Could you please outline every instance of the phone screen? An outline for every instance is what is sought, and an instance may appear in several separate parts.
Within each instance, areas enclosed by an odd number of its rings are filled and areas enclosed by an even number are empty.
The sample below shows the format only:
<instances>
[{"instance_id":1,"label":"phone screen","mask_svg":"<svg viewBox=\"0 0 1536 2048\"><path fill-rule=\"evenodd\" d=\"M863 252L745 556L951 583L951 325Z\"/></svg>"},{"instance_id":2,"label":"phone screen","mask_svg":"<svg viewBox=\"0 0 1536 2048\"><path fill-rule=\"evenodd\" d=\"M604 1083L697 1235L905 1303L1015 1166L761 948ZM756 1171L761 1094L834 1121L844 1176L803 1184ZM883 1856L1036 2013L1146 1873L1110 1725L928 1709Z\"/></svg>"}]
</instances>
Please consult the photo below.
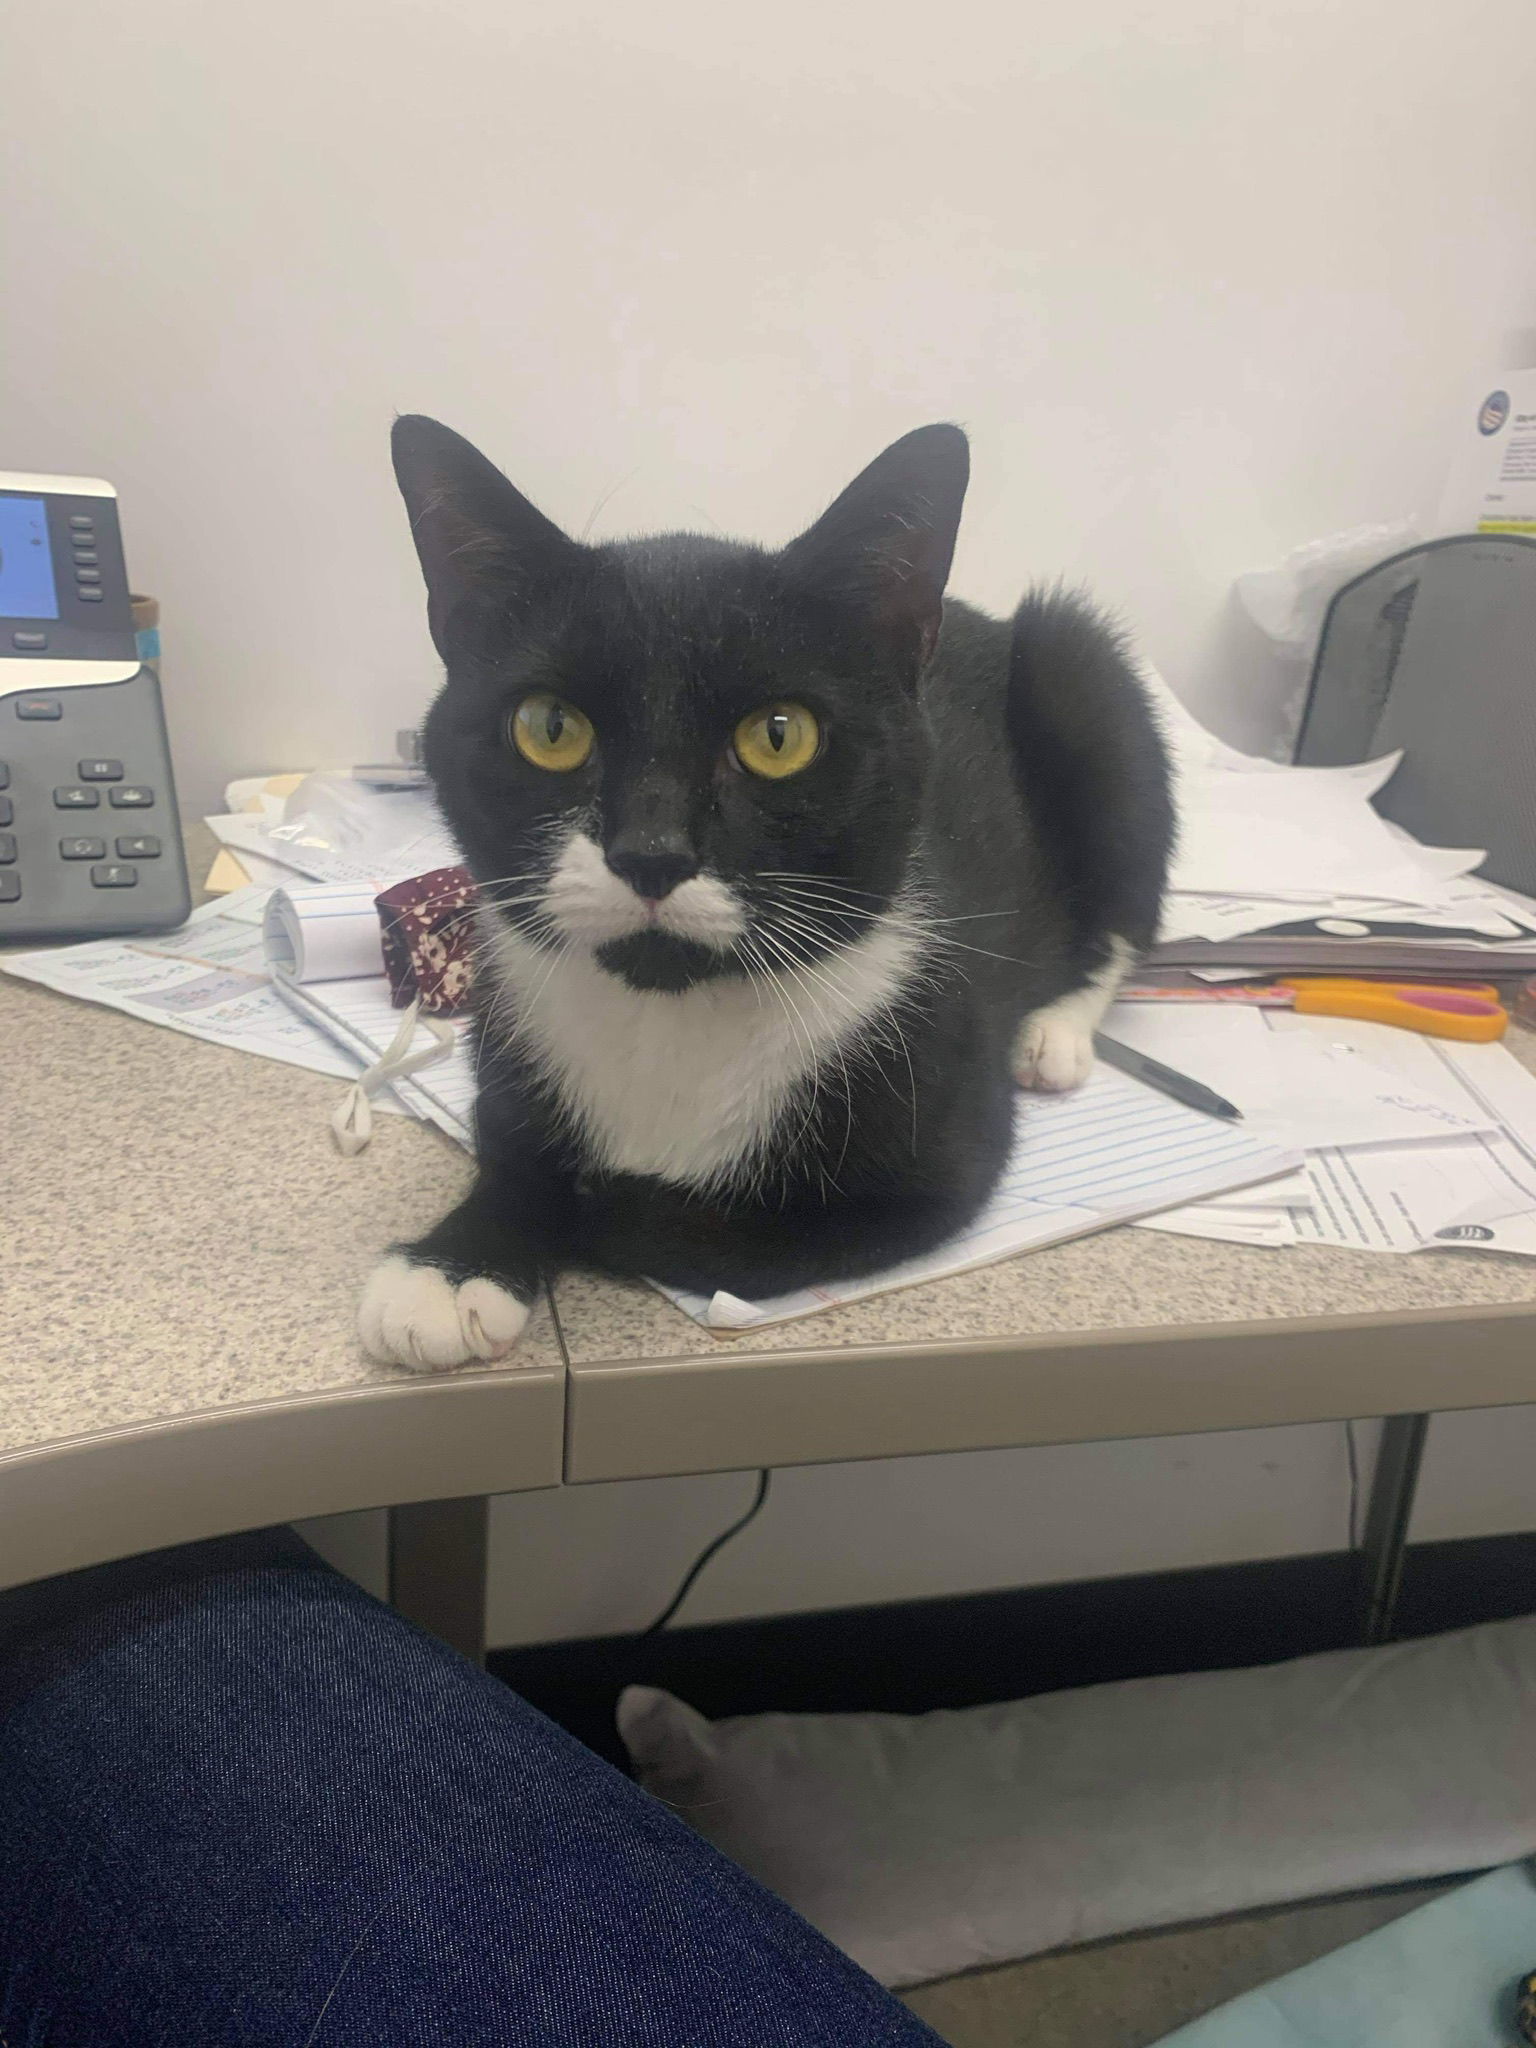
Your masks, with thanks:
<instances>
[{"instance_id":1,"label":"phone screen","mask_svg":"<svg viewBox=\"0 0 1536 2048\"><path fill-rule=\"evenodd\" d=\"M42 498L0 494L0 618L57 620L59 613L45 503Z\"/></svg>"}]
</instances>

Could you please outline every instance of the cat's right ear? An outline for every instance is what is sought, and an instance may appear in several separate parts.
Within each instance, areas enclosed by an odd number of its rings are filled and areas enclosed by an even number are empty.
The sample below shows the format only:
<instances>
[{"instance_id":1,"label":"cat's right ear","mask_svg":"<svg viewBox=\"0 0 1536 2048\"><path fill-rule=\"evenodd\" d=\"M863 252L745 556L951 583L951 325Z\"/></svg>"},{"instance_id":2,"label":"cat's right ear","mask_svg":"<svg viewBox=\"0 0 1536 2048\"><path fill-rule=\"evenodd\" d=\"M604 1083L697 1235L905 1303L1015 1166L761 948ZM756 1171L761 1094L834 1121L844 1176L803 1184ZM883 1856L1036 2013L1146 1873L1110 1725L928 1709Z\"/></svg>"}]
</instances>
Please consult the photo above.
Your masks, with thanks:
<instances>
[{"instance_id":1,"label":"cat's right ear","mask_svg":"<svg viewBox=\"0 0 1536 2048\"><path fill-rule=\"evenodd\" d=\"M969 443L959 426L936 424L912 431L888 448L853 481L812 527L789 544L778 559L794 581L862 614L868 625L922 665L931 652L941 624L943 598L969 475Z\"/></svg>"},{"instance_id":2,"label":"cat's right ear","mask_svg":"<svg viewBox=\"0 0 1536 2048\"><path fill-rule=\"evenodd\" d=\"M438 652L447 661L447 627L454 612L466 598L485 600L513 610L571 565L581 550L466 439L428 416L404 415L396 419L392 433L393 463L427 586L429 627Z\"/></svg>"}]
</instances>

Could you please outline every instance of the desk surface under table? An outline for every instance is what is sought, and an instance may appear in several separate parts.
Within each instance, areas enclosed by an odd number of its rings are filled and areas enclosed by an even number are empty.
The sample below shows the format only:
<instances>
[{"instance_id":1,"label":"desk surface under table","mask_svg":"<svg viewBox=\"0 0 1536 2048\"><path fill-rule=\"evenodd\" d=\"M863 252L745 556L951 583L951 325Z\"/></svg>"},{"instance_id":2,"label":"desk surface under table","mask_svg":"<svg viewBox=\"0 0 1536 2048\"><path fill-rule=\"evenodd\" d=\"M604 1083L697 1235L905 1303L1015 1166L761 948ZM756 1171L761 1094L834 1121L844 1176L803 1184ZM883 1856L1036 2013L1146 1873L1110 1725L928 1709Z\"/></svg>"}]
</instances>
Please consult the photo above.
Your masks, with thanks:
<instances>
[{"instance_id":1,"label":"desk surface under table","mask_svg":"<svg viewBox=\"0 0 1536 2048\"><path fill-rule=\"evenodd\" d=\"M581 1481L1536 1401L1536 1262L1462 1251L1393 1258L1304 1248L1269 1252L1120 1228L957 1278L728 1340L706 1333L645 1287L568 1274L530 1324L515 1366L423 1378L369 1365L351 1334L357 1290L382 1245L426 1227L466 1184L469 1162L439 1133L399 1117L379 1117L369 1151L343 1160L328 1133L338 1082L198 1042L0 975L0 1096L9 1165L0 1307L0 1584L265 1521Z\"/></svg>"}]
</instances>

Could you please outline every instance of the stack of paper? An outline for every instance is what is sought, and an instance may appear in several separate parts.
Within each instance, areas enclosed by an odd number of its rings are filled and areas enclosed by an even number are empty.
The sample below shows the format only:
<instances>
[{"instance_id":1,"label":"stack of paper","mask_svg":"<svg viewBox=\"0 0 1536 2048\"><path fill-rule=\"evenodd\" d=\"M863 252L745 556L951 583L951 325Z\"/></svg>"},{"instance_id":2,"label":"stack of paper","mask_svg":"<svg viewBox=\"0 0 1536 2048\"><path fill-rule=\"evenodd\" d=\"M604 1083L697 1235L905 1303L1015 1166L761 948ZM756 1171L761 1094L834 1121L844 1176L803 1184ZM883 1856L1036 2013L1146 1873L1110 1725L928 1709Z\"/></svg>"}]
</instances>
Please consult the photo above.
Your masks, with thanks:
<instances>
[{"instance_id":1,"label":"stack of paper","mask_svg":"<svg viewBox=\"0 0 1536 2048\"><path fill-rule=\"evenodd\" d=\"M1379 815L1370 801L1395 772L1400 755L1344 768L1293 768L1236 752L1200 727L1153 674L1149 686L1170 747L1179 833L1154 963L1179 966L1319 967L1346 964L1392 972L1475 972L1477 955L1495 956L1500 972L1536 971L1536 904L1474 877L1485 850L1425 847Z\"/></svg>"},{"instance_id":2,"label":"stack of paper","mask_svg":"<svg viewBox=\"0 0 1536 2048\"><path fill-rule=\"evenodd\" d=\"M1238 1105L1252 1134L1305 1153L1303 1174L1264 1189L1148 1219L1146 1226L1254 1244L1318 1243L1379 1252L1410 1252L1438 1246L1484 1246L1536 1254L1536 1079L1501 1045L1461 1045L1382 1025L1271 1010L1124 1004L1111 1011L1105 1030L1222 1093Z\"/></svg>"},{"instance_id":3,"label":"stack of paper","mask_svg":"<svg viewBox=\"0 0 1536 2048\"><path fill-rule=\"evenodd\" d=\"M415 875L458 863L460 856L427 789L382 789L358 781L344 771L324 771L303 777L249 778L231 783L225 793L226 811L203 820L221 844L233 851L253 882L290 886L295 877L315 883L371 885L376 891Z\"/></svg>"}]
</instances>

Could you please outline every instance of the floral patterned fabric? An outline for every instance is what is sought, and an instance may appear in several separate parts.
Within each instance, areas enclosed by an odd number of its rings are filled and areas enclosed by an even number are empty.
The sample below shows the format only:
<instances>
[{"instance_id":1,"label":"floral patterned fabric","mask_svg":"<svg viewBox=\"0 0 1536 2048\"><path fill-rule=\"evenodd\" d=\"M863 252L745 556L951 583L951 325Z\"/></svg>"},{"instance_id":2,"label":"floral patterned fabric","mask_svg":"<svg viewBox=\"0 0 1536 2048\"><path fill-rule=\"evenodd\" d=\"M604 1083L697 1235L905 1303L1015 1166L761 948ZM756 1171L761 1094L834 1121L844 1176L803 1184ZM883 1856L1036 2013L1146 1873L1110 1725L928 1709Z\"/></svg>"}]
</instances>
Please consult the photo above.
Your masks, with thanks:
<instances>
[{"instance_id":1,"label":"floral patterned fabric","mask_svg":"<svg viewBox=\"0 0 1536 2048\"><path fill-rule=\"evenodd\" d=\"M471 939L473 911L477 898L476 885L465 867L437 869L395 885L375 898L380 919L384 962L394 1007L402 1009L418 998L424 1012L448 1015L467 1006L472 979Z\"/></svg>"}]
</instances>

